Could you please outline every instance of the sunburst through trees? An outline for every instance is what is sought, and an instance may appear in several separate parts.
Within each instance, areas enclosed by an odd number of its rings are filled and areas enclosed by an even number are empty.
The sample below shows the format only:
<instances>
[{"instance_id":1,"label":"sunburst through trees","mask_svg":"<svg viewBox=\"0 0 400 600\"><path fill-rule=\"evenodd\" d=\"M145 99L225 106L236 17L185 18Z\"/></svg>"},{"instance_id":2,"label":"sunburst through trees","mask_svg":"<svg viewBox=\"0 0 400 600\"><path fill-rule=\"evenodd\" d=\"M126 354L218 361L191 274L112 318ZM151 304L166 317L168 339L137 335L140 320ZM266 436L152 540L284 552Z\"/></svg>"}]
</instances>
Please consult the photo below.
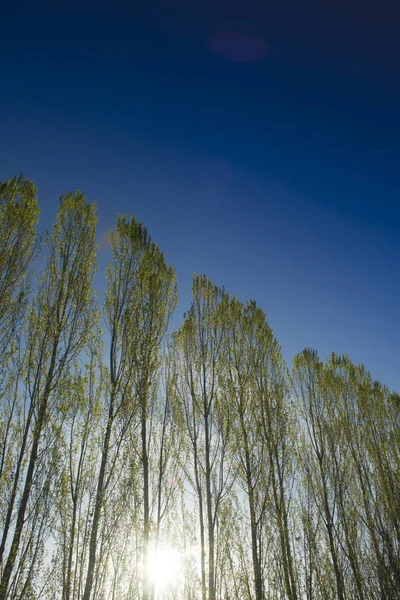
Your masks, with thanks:
<instances>
[{"instance_id":1,"label":"sunburst through trees","mask_svg":"<svg viewBox=\"0 0 400 600\"><path fill-rule=\"evenodd\" d=\"M21 176L0 184L0 600L236 600L393 600L400 592L400 398L347 356L332 355L325 363L309 348L297 355L290 371L264 313L253 300L244 304L203 275L193 275L192 301L178 330L170 334L170 321L177 304L176 274L144 227L134 216L119 215L111 232L106 290L95 290L97 207L80 192L62 195L53 231L38 235L39 208L34 184Z\"/></svg>"}]
</instances>

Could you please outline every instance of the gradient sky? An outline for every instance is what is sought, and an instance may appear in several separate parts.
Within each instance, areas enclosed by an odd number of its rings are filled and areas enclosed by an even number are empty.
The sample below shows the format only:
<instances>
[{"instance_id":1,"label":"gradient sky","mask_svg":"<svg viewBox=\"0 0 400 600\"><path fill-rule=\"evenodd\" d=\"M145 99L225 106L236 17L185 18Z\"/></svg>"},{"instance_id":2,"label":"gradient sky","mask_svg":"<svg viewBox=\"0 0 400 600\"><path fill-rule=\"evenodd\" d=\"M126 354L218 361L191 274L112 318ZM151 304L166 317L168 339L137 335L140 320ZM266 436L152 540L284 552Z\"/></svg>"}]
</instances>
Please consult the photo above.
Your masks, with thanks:
<instances>
[{"instance_id":1,"label":"gradient sky","mask_svg":"<svg viewBox=\"0 0 400 600\"><path fill-rule=\"evenodd\" d=\"M189 305L192 272L204 272L243 300L253 298L264 309L288 360L306 346L314 347L324 359L333 350L365 364L375 377L400 390L400 180L400 15L396 2L341 0L155 0L105 3L103 2L19 2L2 7L0 35L0 180L22 172L38 184L42 214L42 227L49 227L55 216L59 194L79 188L99 204L99 240L114 223L116 212L133 212L147 227L177 270L180 295L178 318ZM105 242L100 253L100 274L109 255Z\"/></svg>"}]
</instances>

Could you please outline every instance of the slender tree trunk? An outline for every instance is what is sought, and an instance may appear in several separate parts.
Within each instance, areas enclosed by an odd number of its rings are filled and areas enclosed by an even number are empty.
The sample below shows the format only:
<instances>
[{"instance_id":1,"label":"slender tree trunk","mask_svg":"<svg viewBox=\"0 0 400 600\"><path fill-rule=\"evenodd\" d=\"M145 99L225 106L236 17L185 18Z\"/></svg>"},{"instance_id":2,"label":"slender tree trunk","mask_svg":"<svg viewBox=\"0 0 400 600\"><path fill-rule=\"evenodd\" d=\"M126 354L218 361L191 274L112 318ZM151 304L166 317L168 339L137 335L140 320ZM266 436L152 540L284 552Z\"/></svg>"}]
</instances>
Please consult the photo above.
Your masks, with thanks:
<instances>
[{"instance_id":1,"label":"slender tree trunk","mask_svg":"<svg viewBox=\"0 0 400 600\"><path fill-rule=\"evenodd\" d=\"M205 417L205 437L206 443L205 447L206 471L206 496L207 512L208 534L208 600L215 600L215 538L214 522L212 506L211 474L210 440L209 424L208 419L208 415L206 412Z\"/></svg>"},{"instance_id":2,"label":"slender tree trunk","mask_svg":"<svg viewBox=\"0 0 400 600\"><path fill-rule=\"evenodd\" d=\"M204 515L204 511L202 495L200 493L199 498L199 512L200 534L200 541L201 563L201 571L202 593L202 600L206 600L207 596L206 576L205 557L205 532Z\"/></svg>"},{"instance_id":3,"label":"slender tree trunk","mask_svg":"<svg viewBox=\"0 0 400 600\"><path fill-rule=\"evenodd\" d=\"M353 546L352 540L350 540L350 535L347 516L346 515L346 510L344 504L342 485L338 485L338 494L339 504L342 515L342 522L350 565L352 570L357 593L358 600L364 600L364 594L360 569L357 554Z\"/></svg>"},{"instance_id":4,"label":"slender tree trunk","mask_svg":"<svg viewBox=\"0 0 400 600\"><path fill-rule=\"evenodd\" d=\"M252 471L250 457L250 453L247 432L245 426L242 411L240 417L241 433L243 437L245 455L246 475L246 482L250 516L252 556L255 596L255 600L263 600L262 574L261 569L260 556L258 544L257 523L255 510L254 493L254 487L252 481Z\"/></svg>"},{"instance_id":5,"label":"slender tree trunk","mask_svg":"<svg viewBox=\"0 0 400 600\"><path fill-rule=\"evenodd\" d=\"M199 514L200 536L200 558L201 578L202 600L206 600L207 596L206 576L205 559L205 530L204 515L203 496L200 483L198 462L197 443L196 438L193 443L194 449L194 460L195 478L199 504Z\"/></svg>"},{"instance_id":6,"label":"slender tree trunk","mask_svg":"<svg viewBox=\"0 0 400 600\"><path fill-rule=\"evenodd\" d=\"M45 387L39 407L38 418L34 430L32 447L23 491L17 515L16 523L13 538L8 556L4 569L0 585L0 600L4 600L7 596L9 583L18 553L30 494L37 460L38 452L42 431L45 421L46 413L56 361L56 357L58 344L58 335L53 346L50 366Z\"/></svg>"},{"instance_id":7,"label":"slender tree trunk","mask_svg":"<svg viewBox=\"0 0 400 600\"><path fill-rule=\"evenodd\" d=\"M70 600L72 581L72 569L74 549L76 528L76 524L78 516L78 500L80 488L81 474L88 431L88 419L85 424L84 434L82 440L75 484L75 489L73 489L72 478L72 467L70 462L71 491L72 501L72 516L70 528L69 545L67 562L66 577L63 590L63 600ZM71 445L73 433L71 428Z\"/></svg>"},{"instance_id":8,"label":"slender tree trunk","mask_svg":"<svg viewBox=\"0 0 400 600\"><path fill-rule=\"evenodd\" d=\"M75 538L75 530L76 524L77 508L76 501L74 498L73 503L73 511L70 532L69 546L67 564L67 570L65 586L63 596L65 600L70 600L71 585L72 567L73 554Z\"/></svg>"},{"instance_id":9,"label":"slender tree trunk","mask_svg":"<svg viewBox=\"0 0 400 600\"><path fill-rule=\"evenodd\" d=\"M283 565L284 579L286 593L289 600L297 600L297 595L292 562L292 557L286 511L286 505L283 488L283 482L279 484L277 481L275 464L273 456L271 452L270 457L271 476L275 508L277 517L280 544L281 548Z\"/></svg>"},{"instance_id":10,"label":"slender tree trunk","mask_svg":"<svg viewBox=\"0 0 400 600\"><path fill-rule=\"evenodd\" d=\"M146 401L145 397L142 401L141 430L142 454L143 482L143 508L144 520L143 543L143 592L142 596L143 600L149 600L150 594L150 585L148 567L149 552L150 532L150 516L149 493L149 461L147 449L147 427L146 416Z\"/></svg>"},{"instance_id":11,"label":"slender tree trunk","mask_svg":"<svg viewBox=\"0 0 400 600\"><path fill-rule=\"evenodd\" d=\"M112 391L107 423L105 438L103 447L101 464L99 474L93 518L90 538L89 555L87 573L84 591L82 600L90 600L94 577L96 563L97 547L97 537L101 513L104 501L104 484L106 467L108 462L108 458L110 443L112 427L114 419L114 392Z\"/></svg>"},{"instance_id":12,"label":"slender tree trunk","mask_svg":"<svg viewBox=\"0 0 400 600\"><path fill-rule=\"evenodd\" d=\"M294 570L293 559L293 554L290 541L290 535L288 517L287 500L285 496L284 481L282 470L282 466L279 458L275 453L275 459L277 466L279 488L281 512L283 536L285 548L285 553L287 565L288 575L290 581L291 593L291 600L298 600L297 588Z\"/></svg>"},{"instance_id":13,"label":"slender tree trunk","mask_svg":"<svg viewBox=\"0 0 400 600\"><path fill-rule=\"evenodd\" d=\"M345 600L344 587L343 575L339 565L337 554L334 541L333 530L333 521L329 505L327 488L321 460L319 459L320 468L322 480L323 494L323 508L325 516L326 526L328 535L330 551L333 565L336 584L338 600Z\"/></svg>"},{"instance_id":14,"label":"slender tree trunk","mask_svg":"<svg viewBox=\"0 0 400 600\"><path fill-rule=\"evenodd\" d=\"M14 476L13 485L7 511L2 538L0 546L0 566L3 561L4 552L10 528L18 487L20 475L23 459L25 454L27 441L31 422L33 413L33 407L31 403L28 413L27 421L25 425L24 433Z\"/></svg>"}]
</instances>

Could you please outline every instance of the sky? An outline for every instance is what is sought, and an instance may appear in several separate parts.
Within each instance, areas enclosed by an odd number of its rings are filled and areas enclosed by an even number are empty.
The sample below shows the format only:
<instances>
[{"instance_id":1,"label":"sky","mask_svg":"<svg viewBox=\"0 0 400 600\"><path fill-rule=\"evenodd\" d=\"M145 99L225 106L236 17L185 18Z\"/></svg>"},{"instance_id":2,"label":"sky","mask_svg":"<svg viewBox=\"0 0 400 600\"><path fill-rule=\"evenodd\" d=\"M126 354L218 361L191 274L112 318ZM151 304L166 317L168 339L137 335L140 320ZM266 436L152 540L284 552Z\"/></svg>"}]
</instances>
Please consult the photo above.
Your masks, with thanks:
<instances>
[{"instance_id":1,"label":"sky","mask_svg":"<svg viewBox=\"0 0 400 600\"><path fill-rule=\"evenodd\" d=\"M323 0L150 0L139 2L11 2L2 5L0 42L0 180L22 173L38 185L42 228L50 227L55 218L59 195L78 188L99 205L99 287L104 286L104 267L109 257L105 233L113 227L116 213L134 213L146 226L178 273L179 305L174 325L189 307L192 273L203 272L242 300L254 299L267 315L288 362L305 347L315 348L324 360L332 351L348 354L354 362L362 362L377 379L400 391L400 150L400 10L395 1Z\"/></svg>"}]
</instances>

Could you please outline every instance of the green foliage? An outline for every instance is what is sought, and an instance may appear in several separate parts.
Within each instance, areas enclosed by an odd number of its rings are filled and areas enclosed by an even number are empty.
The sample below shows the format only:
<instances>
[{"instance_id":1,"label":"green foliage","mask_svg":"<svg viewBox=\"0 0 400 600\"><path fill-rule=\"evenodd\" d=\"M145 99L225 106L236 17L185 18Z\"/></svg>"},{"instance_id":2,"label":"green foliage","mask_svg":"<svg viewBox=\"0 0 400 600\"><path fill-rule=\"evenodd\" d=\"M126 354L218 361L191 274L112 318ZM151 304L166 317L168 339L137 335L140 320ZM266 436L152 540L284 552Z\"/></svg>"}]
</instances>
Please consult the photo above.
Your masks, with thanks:
<instances>
[{"instance_id":1,"label":"green foliage","mask_svg":"<svg viewBox=\"0 0 400 600\"><path fill-rule=\"evenodd\" d=\"M132 216L118 215L115 228L109 235L111 255L106 271L108 286L103 296L95 291L97 208L80 191L61 196L53 232L40 238L37 231L39 211L34 184L21 176L0 184L0 576L0 600L127 600L169 598L184 600L227 600L239 597L248 600L383 600L395 598L400 589L400 396L372 378L363 365L355 365L348 356L333 354L324 362L312 348L296 354L290 373L265 314L253 300L243 303L203 275L193 275L192 302L177 332L169 336L170 319L177 305L176 274L143 225ZM171 544L182 559L182 577L162 591L152 581L146 566L152 552ZM40 246L46 265L34 281L33 274ZM101 315L107 331L99 329Z\"/></svg>"},{"instance_id":2,"label":"green foliage","mask_svg":"<svg viewBox=\"0 0 400 600\"><path fill-rule=\"evenodd\" d=\"M4 360L4 356L9 344L19 327L19 320L26 304L29 287L28 270L37 246L37 229L39 214L35 186L32 182L20 176L0 183L0 336L0 360Z\"/></svg>"}]
</instances>

